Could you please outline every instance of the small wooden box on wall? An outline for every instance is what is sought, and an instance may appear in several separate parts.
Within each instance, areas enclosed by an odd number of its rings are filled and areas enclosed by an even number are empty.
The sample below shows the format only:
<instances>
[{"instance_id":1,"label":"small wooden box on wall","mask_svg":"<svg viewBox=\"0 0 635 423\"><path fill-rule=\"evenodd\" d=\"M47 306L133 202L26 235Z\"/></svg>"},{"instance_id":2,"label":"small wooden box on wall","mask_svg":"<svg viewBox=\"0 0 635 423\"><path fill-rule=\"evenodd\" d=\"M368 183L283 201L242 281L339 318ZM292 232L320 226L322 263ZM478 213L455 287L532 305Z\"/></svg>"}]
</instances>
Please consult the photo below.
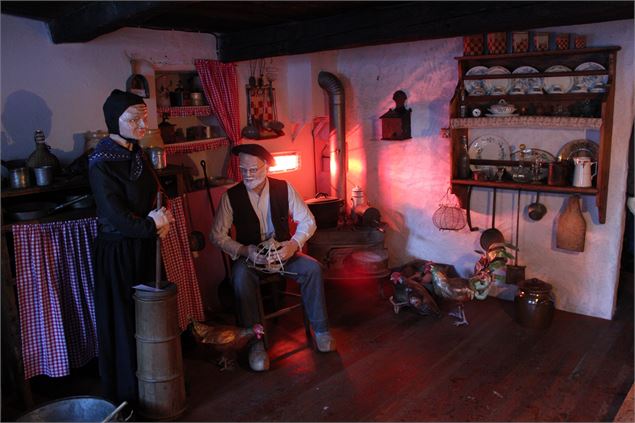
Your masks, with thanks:
<instances>
[{"instance_id":1,"label":"small wooden box on wall","mask_svg":"<svg viewBox=\"0 0 635 423\"><path fill-rule=\"evenodd\" d=\"M400 90L394 93L393 98L396 104L395 108L391 109L380 117L382 121L382 140L403 140L411 138L411 115L412 109L405 109L406 94Z\"/></svg>"}]
</instances>

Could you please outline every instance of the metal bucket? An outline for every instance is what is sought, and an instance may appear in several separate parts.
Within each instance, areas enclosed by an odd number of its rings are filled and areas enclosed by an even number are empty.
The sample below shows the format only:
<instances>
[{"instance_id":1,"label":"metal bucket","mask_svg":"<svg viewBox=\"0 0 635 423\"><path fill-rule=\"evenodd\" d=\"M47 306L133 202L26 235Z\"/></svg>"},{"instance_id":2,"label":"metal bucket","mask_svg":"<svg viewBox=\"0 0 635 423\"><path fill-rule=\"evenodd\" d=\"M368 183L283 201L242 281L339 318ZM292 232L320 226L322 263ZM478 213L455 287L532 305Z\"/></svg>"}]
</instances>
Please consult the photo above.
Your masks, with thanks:
<instances>
[{"instance_id":1,"label":"metal bucket","mask_svg":"<svg viewBox=\"0 0 635 423\"><path fill-rule=\"evenodd\" d=\"M10 187L14 189L19 189L28 188L30 185L30 175L28 167L20 167L18 168L14 168L9 171L10 183Z\"/></svg>"},{"instance_id":2,"label":"metal bucket","mask_svg":"<svg viewBox=\"0 0 635 423\"><path fill-rule=\"evenodd\" d=\"M98 422L114 420L117 416L110 416L117 409L113 403L103 398L88 396L78 396L74 397L69 397L49 402L23 415L16 420L19 422Z\"/></svg>"},{"instance_id":3,"label":"metal bucket","mask_svg":"<svg viewBox=\"0 0 635 423\"><path fill-rule=\"evenodd\" d=\"M133 297L135 301L137 359L137 375L139 390L139 414L151 420L172 420L181 415L186 409L186 403L181 346L177 312L177 286L170 282L166 288L158 291L149 291L137 289Z\"/></svg>"}]
</instances>

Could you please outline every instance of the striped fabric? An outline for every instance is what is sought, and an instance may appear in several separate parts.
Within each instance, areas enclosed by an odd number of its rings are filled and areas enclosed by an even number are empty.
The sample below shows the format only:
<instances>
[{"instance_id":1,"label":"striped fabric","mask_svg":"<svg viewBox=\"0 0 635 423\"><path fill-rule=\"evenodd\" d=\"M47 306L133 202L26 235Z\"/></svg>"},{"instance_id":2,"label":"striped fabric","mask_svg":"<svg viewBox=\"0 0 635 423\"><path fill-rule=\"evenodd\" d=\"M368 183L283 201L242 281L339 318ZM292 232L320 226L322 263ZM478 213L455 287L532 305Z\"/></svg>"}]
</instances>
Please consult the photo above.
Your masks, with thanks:
<instances>
[{"instance_id":1,"label":"striped fabric","mask_svg":"<svg viewBox=\"0 0 635 423\"><path fill-rule=\"evenodd\" d=\"M186 224L183 202L183 197L177 197L171 199L168 205L175 219L166 238L161 240L161 248L163 261L166 271L167 280L177 285L177 300L179 327L184 331L187 327L190 316L198 320L204 320L204 314L197 276L189 246L189 230Z\"/></svg>"},{"instance_id":2,"label":"striped fabric","mask_svg":"<svg viewBox=\"0 0 635 423\"><path fill-rule=\"evenodd\" d=\"M40 374L55 377L68 376L71 367L80 367L97 355L97 342L93 296L94 282L92 248L97 229L95 218L42 224L13 225L16 262L16 280L21 333L22 351L26 379Z\"/></svg>"},{"instance_id":3,"label":"striped fabric","mask_svg":"<svg viewBox=\"0 0 635 423\"><path fill-rule=\"evenodd\" d=\"M241 140L239 115L239 101L237 79L236 65L231 63L225 64L215 60L201 59L196 59L195 65L201 81L207 100L225 132L232 146L240 145ZM238 182L242 180L242 176L238 170L238 157L231 155L231 159L227 171L227 177Z\"/></svg>"}]
</instances>

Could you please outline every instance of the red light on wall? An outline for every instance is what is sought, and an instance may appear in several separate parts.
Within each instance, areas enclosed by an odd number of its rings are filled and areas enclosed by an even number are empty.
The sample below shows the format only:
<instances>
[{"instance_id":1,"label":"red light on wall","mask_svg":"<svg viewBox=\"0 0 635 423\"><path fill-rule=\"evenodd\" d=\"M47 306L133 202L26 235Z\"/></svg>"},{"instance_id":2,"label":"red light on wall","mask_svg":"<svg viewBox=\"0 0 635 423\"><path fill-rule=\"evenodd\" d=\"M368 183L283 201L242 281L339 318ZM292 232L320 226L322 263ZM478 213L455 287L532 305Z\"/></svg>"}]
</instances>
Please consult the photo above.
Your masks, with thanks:
<instances>
[{"instance_id":1,"label":"red light on wall","mask_svg":"<svg viewBox=\"0 0 635 423\"><path fill-rule=\"evenodd\" d=\"M274 158L276 162L276 165L269 168L269 173L282 173L295 171L300 169L300 158L299 153L295 152L286 152L284 153L273 153Z\"/></svg>"}]
</instances>

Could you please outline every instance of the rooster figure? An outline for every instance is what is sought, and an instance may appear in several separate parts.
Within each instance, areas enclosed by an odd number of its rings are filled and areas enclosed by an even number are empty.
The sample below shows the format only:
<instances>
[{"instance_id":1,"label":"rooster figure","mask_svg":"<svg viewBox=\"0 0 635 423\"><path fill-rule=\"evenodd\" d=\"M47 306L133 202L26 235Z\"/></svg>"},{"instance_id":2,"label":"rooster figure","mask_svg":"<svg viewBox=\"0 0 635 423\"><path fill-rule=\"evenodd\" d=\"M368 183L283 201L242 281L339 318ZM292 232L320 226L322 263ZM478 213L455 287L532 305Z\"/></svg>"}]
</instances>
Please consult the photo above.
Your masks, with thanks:
<instances>
[{"instance_id":1,"label":"rooster figure","mask_svg":"<svg viewBox=\"0 0 635 423\"><path fill-rule=\"evenodd\" d=\"M418 272L408 278L399 272L392 272L390 279L394 286L394 295L390 297L390 301L394 308L396 315L402 306L408 305L413 308L421 315L432 315L438 317L441 315L439 307L428 291L423 285L422 273Z\"/></svg>"},{"instance_id":2,"label":"rooster figure","mask_svg":"<svg viewBox=\"0 0 635 423\"><path fill-rule=\"evenodd\" d=\"M468 279L457 277L448 277L446 273L441 270L440 267L432 263L426 265L426 270L432 274L432 281L434 292L438 297L458 303L458 311L450 312L449 315L456 318L455 326L467 325L469 324L466 318L463 304L468 301L474 299L474 291L470 286Z\"/></svg>"},{"instance_id":3,"label":"rooster figure","mask_svg":"<svg viewBox=\"0 0 635 423\"><path fill-rule=\"evenodd\" d=\"M215 325L199 322L191 318L192 332L197 342L205 346L208 346L221 353L221 357L216 363L221 367L221 371L234 368L236 353L247 345L251 339L255 338L260 339L264 334L264 329L262 325L257 324L250 328L241 328L233 326L223 325Z\"/></svg>"}]
</instances>

